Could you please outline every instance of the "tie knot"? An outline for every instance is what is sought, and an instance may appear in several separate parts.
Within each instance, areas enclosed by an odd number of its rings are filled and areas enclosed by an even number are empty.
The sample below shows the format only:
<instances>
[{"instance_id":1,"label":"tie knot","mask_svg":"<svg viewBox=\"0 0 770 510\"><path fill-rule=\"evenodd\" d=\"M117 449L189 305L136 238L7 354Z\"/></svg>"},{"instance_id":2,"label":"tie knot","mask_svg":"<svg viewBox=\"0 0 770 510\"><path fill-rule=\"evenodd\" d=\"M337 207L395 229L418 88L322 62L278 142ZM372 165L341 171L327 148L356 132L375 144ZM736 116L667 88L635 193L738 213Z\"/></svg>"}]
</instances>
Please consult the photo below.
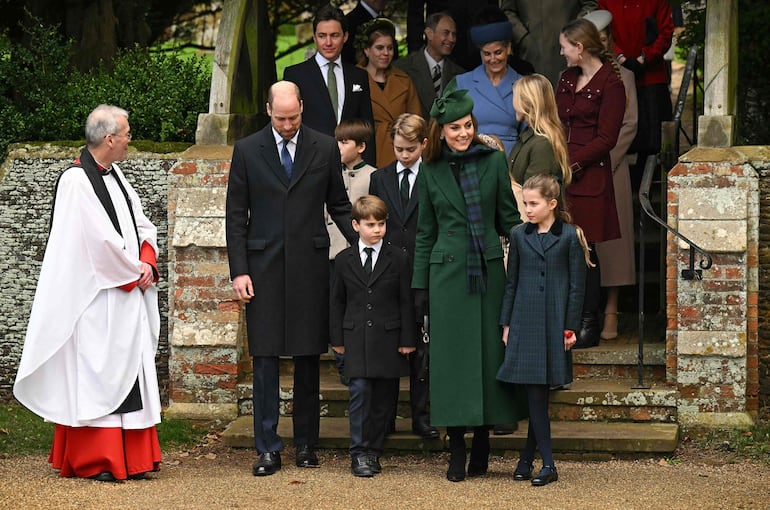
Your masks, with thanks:
<instances>
[{"instance_id":1,"label":"tie knot","mask_svg":"<svg viewBox=\"0 0 770 510\"><path fill-rule=\"evenodd\" d=\"M403 170L403 176L408 176L411 172L411 168L405 167Z\"/></svg>"},{"instance_id":2,"label":"tie knot","mask_svg":"<svg viewBox=\"0 0 770 510\"><path fill-rule=\"evenodd\" d=\"M329 69L332 70L333 70L336 65L336 62L332 61L329 61L328 66Z\"/></svg>"},{"instance_id":3,"label":"tie knot","mask_svg":"<svg viewBox=\"0 0 770 510\"><path fill-rule=\"evenodd\" d=\"M365 253L370 256L373 253L374 249L373 247L365 247L364 250Z\"/></svg>"}]
</instances>

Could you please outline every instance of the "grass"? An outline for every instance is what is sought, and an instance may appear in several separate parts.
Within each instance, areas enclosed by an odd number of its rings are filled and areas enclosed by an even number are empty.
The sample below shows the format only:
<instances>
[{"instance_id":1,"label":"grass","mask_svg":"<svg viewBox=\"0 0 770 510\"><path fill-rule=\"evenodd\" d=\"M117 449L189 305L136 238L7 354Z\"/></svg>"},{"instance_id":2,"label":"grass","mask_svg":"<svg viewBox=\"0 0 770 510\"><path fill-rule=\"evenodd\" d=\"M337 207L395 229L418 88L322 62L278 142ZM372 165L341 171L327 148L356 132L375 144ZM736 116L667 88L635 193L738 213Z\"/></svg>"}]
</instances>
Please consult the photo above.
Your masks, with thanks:
<instances>
[{"instance_id":1,"label":"grass","mask_svg":"<svg viewBox=\"0 0 770 510\"><path fill-rule=\"evenodd\" d=\"M697 447L731 453L737 456L770 463L770 421L761 420L748 430L725 429L709 430L697 435L693 440Z\"/></svg>"},{"instance_id":2,"label":"grass","mask_svg":"<svg viewBox=\"0 0 770 510\"><path fill-rule=\"evenodd\" d=\"M22 406L15 404L1 404L0 409L0 457L23 455L40 455L49 453L54 432L54 424L47 422ZM162 451L172 451L187 450L204 443L209 439L210 424L181 420L164 420L157 427Z\"/></svg>"}]
</instances>

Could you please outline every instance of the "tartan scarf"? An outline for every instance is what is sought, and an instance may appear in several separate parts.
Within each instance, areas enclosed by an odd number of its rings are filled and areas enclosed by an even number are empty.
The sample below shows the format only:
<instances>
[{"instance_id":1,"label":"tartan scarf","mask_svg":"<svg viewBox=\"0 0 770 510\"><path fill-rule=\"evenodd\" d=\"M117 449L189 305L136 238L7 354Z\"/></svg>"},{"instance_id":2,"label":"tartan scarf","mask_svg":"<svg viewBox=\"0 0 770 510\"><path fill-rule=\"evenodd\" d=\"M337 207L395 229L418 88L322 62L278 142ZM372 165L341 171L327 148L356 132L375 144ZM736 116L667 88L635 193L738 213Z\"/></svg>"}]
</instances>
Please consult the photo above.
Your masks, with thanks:
<instances>
[{"instance_id":1,"label":"tartan scarf","mask_svg":"<svg viewBox=\"0 0 770 510\"><path fill-rule=\"evenodd\" d=\"M485 293L487 285L487 269L485 255L485 245L484 241L485 227L483 223L483 216L477 164L478 160L494 150L484 145L472 145L466 152L452 152L445 145L444 156L448 159L450 166L459 165L459 183L466 206L468 228L467 232L468 240L466 267L467 279L467 289L469 293Z\"/></svg>"}]
</instances>

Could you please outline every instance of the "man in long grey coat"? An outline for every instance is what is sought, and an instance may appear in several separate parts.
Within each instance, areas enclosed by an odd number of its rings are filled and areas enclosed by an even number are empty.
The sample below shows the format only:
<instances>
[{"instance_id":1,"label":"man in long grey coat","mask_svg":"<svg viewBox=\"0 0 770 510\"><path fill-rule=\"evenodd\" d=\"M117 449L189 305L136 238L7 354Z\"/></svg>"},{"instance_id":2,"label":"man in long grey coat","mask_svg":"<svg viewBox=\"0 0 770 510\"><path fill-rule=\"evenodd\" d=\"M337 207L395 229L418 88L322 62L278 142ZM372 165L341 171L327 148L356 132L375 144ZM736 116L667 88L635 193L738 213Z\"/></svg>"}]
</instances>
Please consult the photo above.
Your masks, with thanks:
<instances>
[{"instance_id":1,"label":"man in long grey coat","mask_svg":"<svg viewBox=\"0 0 770 510\"><path fill-rule=\"evenodd\" d=\"M246 311L249 352L253 357L253 392L255 444L259 457L253 468L254 476L271 475L281 467L280 453L284 444L277 432L279 409L279 355L294 356L294 386L293 425L297 467L315 467L319 463L314 451L319 434L319 355L328 350L329 293L329 238L324 219L324 206L349 242L354 242L357 237L351 226L350 214L351 208L340 172L341 162L336 140L302 125L302 102L298 86L283 80L273 85L269 92L267 108L272 123L259 131L235 143L231 166L226 205L226 234L231 277L237 298L246 302Z\"/></svg>"},{"instance_id":2,"label":"man in long grey coat","mask_svg":"<svg viewBox=\"0 0 770 510\"><path fill-rule=\"evenodd\" d=\"M515 54L520 58L532 64L536 72L545 75L555 87L561 72L566 66L564 59L560 54L559 35L561 30L568 22L583 16L597 7L597 0L502 0L500 6L507 16L512 25L512 41Z\"/></svg>"}]
</instances>

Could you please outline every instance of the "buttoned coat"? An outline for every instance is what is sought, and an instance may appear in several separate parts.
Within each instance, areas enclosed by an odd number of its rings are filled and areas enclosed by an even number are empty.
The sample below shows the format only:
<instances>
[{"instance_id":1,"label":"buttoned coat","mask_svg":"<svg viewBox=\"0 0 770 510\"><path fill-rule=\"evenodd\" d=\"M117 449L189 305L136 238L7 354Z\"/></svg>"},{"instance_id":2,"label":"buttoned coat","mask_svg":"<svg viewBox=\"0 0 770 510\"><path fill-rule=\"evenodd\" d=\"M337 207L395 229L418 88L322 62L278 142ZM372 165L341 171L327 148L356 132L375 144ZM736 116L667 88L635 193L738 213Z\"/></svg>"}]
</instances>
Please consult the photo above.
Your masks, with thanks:
<instances>
[{"instance_id":1,"label":"buttoned coat","mask_svg":"<svg viewBox=\"0 0 770 510\"><path fill-rule=\"evenodd\" d=\"M632 191L627 153L636 135L638 118L636 86L633 72L621 66L620 71L627 99L626 107L616 145L610 152L610 156L613 175L613 183L621 237L614 240L596 244L596 253L599 259L601 270L601 286L612 286L633 285L636 280Z\"/></svg>"},{"instance_id":2,"label":"buttoned coat","mask_svg":"<svg viewBox=\"0 0 770 510\"><path fill-rule=\"evenodd\" d=\"M364 270L358 246L357 242L337 256L335 267L336 276L331 298L330 342L334 346L345 346L345 376L352 378L395 378L409 374L408 358L397 351L401 347L414 347L417 334L410 284L410 269L406 255L391 246L383 244L371 274L367 275Z\"/></svg>"},{"instance_id":3,"label":"buttoned coat","mask_svg":"<svg viewBox=\"0 0 770 510\"><path fill-rule=\"evenodd\" d=\"M383 167L395 159L393 142L389 132L391 123L402 113L420 114L421 108L416 88L408 75L400 69L392 67L388 72L384 88L380 88L368 72L369 85L372 104L377 162L377 168Z\"/></svg>"},{"instance_id":4,"label":"buttoned coat","mask_svg":"<svg viewBox=\"0 0 770 510\"><path fill-rule=\"evenodd\" d=\"M495 375L503 359L504 349L500 336L499 313L505 282L502 247L498 236L506 235L520 220L513 196L505 158L502 152L486 147L485 154L477 160L485 251L484 255L488 273L486 293L468 293L467 284L468 218L463 194L446 159L423 163L418 178L419 212L414 261L413 289L429 289L430 305L430 365L431 425L454 426L512 423L519 419L515 411L516 403L510 387L496 381Z\"/></svg>"},{"instance_id":5,"label":"buttoned coat","mask_svg":"<svg viewBox=\"0 0 770 510\"><path fill-rule=\"evenodd\" d=\"M329 136L334 137L334 132L338 123L329 95L326 83L314 56L305 61L288 67L284 70L284 79L295 83L300 89L303 101L303 112L302 117L304 125ZM344 102L341 113L341 119L363 119L374 125L369 87L368 74L356 66L343 62L342 67L344 83ZM375 144L368 144L363 156L364 161L375 166L376 158Z\"/></svg>"},{"instance_id":6,"label":"buttoned coat","mask_svg":"<svg viewBox=\"0 0 770 510\"><path fill-rule=\"evenodd\" d=\"M514 228L511 232L505 293L501 309L500 324L510 326L505 354L505 359L497 374L498 380L518 384L562 385L572 382L572 352L564 350L564 330L579 331L585 288L586 266L583 249L578 240L575 227L557 220L546 234L538 234L536 225L527 223Z\"/></svg>"},{"instance_id":7,"label":"buttoned coat","mask_svg":"<svg viewBox=\"0 0 770 510\"><path fill-rule=\"evenodd\" d=\"M572 171L572 182L565 192L574 223L582 228L589 242L600 242L619 238L620 234L612 175L610 152L616 144L626 106L625 92L622 82L609 62L605 62L582 89L576 90L578 77L581 71L579 67L570 67L562 73L556 93L556 100L559 116L565 131Z\"/></svg>"},{"instance_id":8,"label":"buttoned coat","mask_svg":"<svg viewBox=\"0 0 770 510\"><path fill-rule=\"evenodd\" d=\"M329 310L329 238L324 220L324 206L350 242L358 238L351 225L351 208L340 173L340 155L336 140L304 126L300 127L291 182L287 177L280 160L271 124L261 130L235 143L227 192L226 209L226 235L231 278L243 274L251 275L255 295L246 306L249 353L254 356L317 355L328 350Z\"/></svg>"},{"instance_id":9,"label":"buttoned coat","mask_svg":"<svg viewBox=\"0 0 770 510\"><path fill-rule=\"evenodd\" d=\"M484 65L480 65L473 70L455 77L454 82L449 84L448 89L467 89L474 103L473 114L477 119L479 132L497 136L503 142L506 156L510 153L518 137L519 123L516 119L516 113L512 103L513 94L512 90L513 84L522 76L508 65L507 71L497 86L493 85L486 74Z\"/></svg>"},{"instance_id":10,"label":"buttoned coat","mask_svg":"<svg viewBox=\"0 0 770 510\"><path fill-rule=\"evenodd\" d=\"M376 171L370 176L369 193L382 199L386 204L388 208L387 228L384 240L387 244L406 254L411 268L414 250L417 227L419 198L418 189L418 178L415 183L405 208L401 202L399 177L396 171L397 164L395 161L385 167Z\"/></svg>"},{"instance_id":11,"label":"buttoned coat","mask_svg":"<svg viewBox=\"0 0 770 510\"><path fill-rule=\"evenodd\" d=\"M502 0L500 6L512 25L512 37L513 50L518 57L531 63L535 67L535 72L545 75L555 88L561 71L566 67L564 58L560 54L559 36L562 28L571 21L580 17L597 8L597 0Z\"/></svg>"},{"instance_id":12,"label":"buttoned coat","mask_svg":"<svg viewBox=\"0 0 770 510\"><path fill-rule=\"evenodd\" d=\"M424 47L419 50L414 52L403 58L399 58L393 62L393 65L407 73L412 80L417 91L421 106L421 114L424 119L429 120L429 115L430 109L436 97L432 75L432 71L429 67L424 54L425 49ZM442 80L442 91L447 85L456 75L464 73L466 71L447 56L443 61Z\"/></svg>"}]
</instances>

